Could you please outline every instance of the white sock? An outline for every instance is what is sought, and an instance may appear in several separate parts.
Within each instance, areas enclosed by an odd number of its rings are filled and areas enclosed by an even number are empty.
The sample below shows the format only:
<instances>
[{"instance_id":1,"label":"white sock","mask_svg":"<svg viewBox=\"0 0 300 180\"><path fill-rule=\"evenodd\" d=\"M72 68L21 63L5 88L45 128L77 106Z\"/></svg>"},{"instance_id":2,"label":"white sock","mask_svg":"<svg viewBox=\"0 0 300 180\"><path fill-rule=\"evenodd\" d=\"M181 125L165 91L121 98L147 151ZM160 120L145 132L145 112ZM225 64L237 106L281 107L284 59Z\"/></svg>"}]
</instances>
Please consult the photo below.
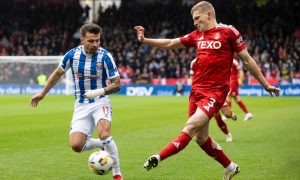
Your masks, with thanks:
<instances>
[{"instance_id":1,"label":"white sock","mask_svg":"<svg viewBox=\"0 0 300 180\"><path fill-rule=\"evenodd\" d=\"M232 161L231 161L230 165L225 168L227 172L232 171L235 167L236 166L234 162Z\"/></svg>"},{"instance_id":2,"label":"white sock","mask_svg":"<svg viewBox=\"0 0 300 180\"><path fill-rule=\"evenodd\" d=\"M157 155L153 155L158 159L159 163L161 161L160 158L159 154L155 154Z\"/></svg>"},{"instance_id":3,"label":"white sock","mask_svg":"<svg viewBox=\"0 0 300 180\"><path fill-rule=\"evenodd\" d=\"M101 142L100 139L91 138L87 138L86 143L82 149L82 151L90 150L93 149L98 148L102 148L104 147Z\"/></svg>"},{"instance_id":4,"label":"white sock","mask_svg":"<svg viewBox=\"0 0 300 180\"><path fill-rule=\"evenodd\" d=\"M101 141L104 146L104 150L108 152L110 154L114 161L114 163L112 167L112 170L113 176L116 175L121 175L120 166L120 164L119 159L117 146L115 142L112 138L111 136L104 140L101 140Z\"/></svg>"}]
</instances>

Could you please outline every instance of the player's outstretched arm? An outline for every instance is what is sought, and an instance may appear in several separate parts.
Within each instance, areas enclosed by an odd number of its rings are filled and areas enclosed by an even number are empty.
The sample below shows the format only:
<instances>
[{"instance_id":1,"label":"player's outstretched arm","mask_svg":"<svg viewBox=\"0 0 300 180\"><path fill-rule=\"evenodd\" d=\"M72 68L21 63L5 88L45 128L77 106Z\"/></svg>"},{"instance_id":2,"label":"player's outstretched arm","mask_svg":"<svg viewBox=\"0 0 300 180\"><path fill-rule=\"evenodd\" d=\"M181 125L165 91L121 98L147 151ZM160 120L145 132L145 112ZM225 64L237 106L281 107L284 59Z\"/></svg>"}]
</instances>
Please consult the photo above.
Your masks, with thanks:
<instances>
[{"instance_id":1,"label":"player's outstretched arm","mask_svg":"<svg viewBox=\"0 0 300 180\"><path fill-rule=\"evenodd\" d=\"M111 94L116 92L120 90L121 88L121 84L120 77L116 77L111 79L110 78L110 83L107 87L93 90L89 90L83 95L87 98L93 99L94 98L98 96Z\"/></svg>"},{"instance_id":2,"label":"player's outstretched arm","mask_svg":"<svg viewBox=\"0 0 300 180\"><path fill-rule=\"evenodd\" d=\"M46 84L40 93L39 93L35 95L31 98L31 102L30 103L32 107L37 107L38 104L40 100L42 100L54 85L59 81L61 77L64 73L64 71L60 68L62 67L57 67L50 76Z\"/></svg>"},{"instance_id":3,"label":"player's outstretched arm","mask_svg":"<svg viewBox=\"0 0 300 180\"><path fill-rule=\"evenodd\" d=\"M264 77L255 61L250 55L247 50L248 49L241 50L238 54L242 61L244 65L254 76L260 83L264 88L271 96L276 95L274 96L279 96L280 93L280 89L270 85Z\"/></svg>"},{"instance_id":4,"label":"player's outstretched arm","mask_svg":"<svg viewBox=\"0 0 300 180\"><path fill-rule=\"evenodd\" d=\"M181 43L179 38L169 39L156 39L146 38L144 35L145 31L144 27L140 26L135 26L134 28L137 34L137 38L139 42L152 46L153 46L165 49L171 49L184 48L184 45Z\"/></svg>"}]
</instances>

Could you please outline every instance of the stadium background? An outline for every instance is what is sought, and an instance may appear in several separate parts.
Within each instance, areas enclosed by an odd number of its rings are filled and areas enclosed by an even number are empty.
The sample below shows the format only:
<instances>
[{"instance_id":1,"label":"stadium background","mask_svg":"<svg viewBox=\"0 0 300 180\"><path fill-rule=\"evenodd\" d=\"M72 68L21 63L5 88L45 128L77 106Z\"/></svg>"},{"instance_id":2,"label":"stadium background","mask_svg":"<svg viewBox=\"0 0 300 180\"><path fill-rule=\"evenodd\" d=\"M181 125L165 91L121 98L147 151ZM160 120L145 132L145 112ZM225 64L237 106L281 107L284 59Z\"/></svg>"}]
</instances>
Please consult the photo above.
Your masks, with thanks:
<instances>
[{"instance_id":1,"label":"stadium background","mask_svg":"<svg viewBox=\"0 0 300 180\"><path fill-rule=\"evenodd\" d=\"M86 22L94 22L102 26L104 30L102 37L101 46L108 50L112 53L119 68L123 85L135 85L131 89L138 86L135 90L136 94L129 92L127 86L123 86L122 94L145 95L140 89L150 90L148 84L158 92L150 95L172 95L177 82L180 78L185 86L185 94L189 94L189 68L190 62L195 56L195 49L169 50L164 50L138 44L132 27L139 24L145 26L146 33L154 37L164 37L171 38L185 35L194 29L190 12L190 8L196 1L190 0L162 1L146 0L131 0L127 1L113 0L94 1L90 0L69 0L65 1L51 0L15 0L11 1L1 0L0 31L0 94L32 94L39 90L38 76L42 74L48 77L57 64L41 65L44 60L38 60L33 63L21 63L16 60L5 60L5 56L61 56L69 49L78 45L80 35L78 31L80 26ZM258 0L244 1L234 0L228 1L214 0L212 2L216 9L218 22L226 24L233 24L242 34L250 53L257 62L268 81L274 85L281 85L282 95L300 96L300 40L299 17L297 13L299 2L274 0ZM241 95L264 95L263 91L251 74L244 68L244 86ZM65 93L64 88L66 81L62 80L60 84L61 88L52 93Z\"/></svg>"}]
</instances>

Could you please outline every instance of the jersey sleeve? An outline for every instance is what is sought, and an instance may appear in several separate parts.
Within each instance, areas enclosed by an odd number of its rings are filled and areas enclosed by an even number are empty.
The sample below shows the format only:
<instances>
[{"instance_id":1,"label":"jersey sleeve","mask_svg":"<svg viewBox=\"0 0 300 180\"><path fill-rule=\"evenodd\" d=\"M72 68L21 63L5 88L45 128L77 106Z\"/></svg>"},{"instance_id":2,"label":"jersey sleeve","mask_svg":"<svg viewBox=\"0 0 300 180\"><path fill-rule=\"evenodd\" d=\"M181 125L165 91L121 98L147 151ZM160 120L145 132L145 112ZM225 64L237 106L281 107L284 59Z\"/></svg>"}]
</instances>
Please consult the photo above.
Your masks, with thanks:
<instances>
[{"instance_id":1,"label":"jersey sleeve","mask_svg":"<svg viewBox=\"0 0 300 180\"><path fill-rule=\"evenodd\" d=\"M66 72L70 67L71 62L70 64L70 62L73 56L75 51L74 50L73 48L72 50L71 50L64 55L62 60L61 60L59 65L64 72Z\"/></svg>"},{"instance_id":2,"label":"jersey sleeve","mask_svg":"<svg viewBox=\"0 0 300 180\"><path fill-rule=\"evenodd\" d=\"M106 53L108 54L105 54L103 58L104 62L104 65L105 69L108 79L111 79L115 77L119 77L119 74L118 69L111 54L110 53Z\"/></svg>"},{"instance_id":3,"label":"jersey sleeve","mask_svg":"<svg viewBox=\"0 0 300 180\"><path fill-rule=\"evenodd\" d=\"M229 31L229 37L232 43L232 45L234 49L237 53L246 48L246 45L239 31L234 27L230 25L229 28L228 33Z\"/></svg>"},{"instance_id":4,"label":"jersey sleeve","mask_svg":"<svg viewBox=\"0 0 300 180\"><path fill-rule=\"evenodd\" d=\"M195 43L194 37L195 31L191 33L184 36L180 37L180 41L184 46L188 48L191 47L195 47L196 45L196 41Z\"/></svg>"}]
</instances>

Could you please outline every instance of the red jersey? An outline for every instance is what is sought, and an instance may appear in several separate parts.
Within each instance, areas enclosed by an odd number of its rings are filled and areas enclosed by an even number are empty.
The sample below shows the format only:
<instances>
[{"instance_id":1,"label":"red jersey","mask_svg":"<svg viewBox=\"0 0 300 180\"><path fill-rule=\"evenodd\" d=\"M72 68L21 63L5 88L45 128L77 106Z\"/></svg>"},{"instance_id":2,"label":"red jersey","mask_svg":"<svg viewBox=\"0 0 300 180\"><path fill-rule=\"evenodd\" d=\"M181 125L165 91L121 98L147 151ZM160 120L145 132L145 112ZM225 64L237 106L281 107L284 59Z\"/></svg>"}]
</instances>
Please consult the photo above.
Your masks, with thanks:
<instances>
[{"instance_id":1,"label":"red jersey","mask_svg":"<svg viewBox=\"0 0 300 180\"><path fill-rule=\"evenodd\" d=\"M197 59L194 65L194 72L192 84L192 90L222 90L229 91L230 74L232 62L234 51L239 52L247 47L246 46L242 38L240 33L232 26L228 25L218 24L217 27L211 29L205 32L203 32L196 30L187 35L180 38L181 43L186 47L197 47Z\"/></svg>"},{"instance_id":2,"label":"red jersey","mask_svg":"<svg viewBox=\"0 0 300 180\"><path fill-rule=\"evenodd\" d=\"M190 73L189 73L191 77L193 77L195 69L195 65L196 59L195 59L191 61L190 68Z\"/></svg>"},{"instance_id":3,"label":"red jersey","mask_svg":"<svg viewBox=\"0 0 300 180\"><path fill-rule=\"evenodd\" d=\"M238 60L234 58L233 61L231 71L230 77L230 81L238 81L238 76L239 72L241 69L241 67Z\"/></svg>"}]
</instances>

